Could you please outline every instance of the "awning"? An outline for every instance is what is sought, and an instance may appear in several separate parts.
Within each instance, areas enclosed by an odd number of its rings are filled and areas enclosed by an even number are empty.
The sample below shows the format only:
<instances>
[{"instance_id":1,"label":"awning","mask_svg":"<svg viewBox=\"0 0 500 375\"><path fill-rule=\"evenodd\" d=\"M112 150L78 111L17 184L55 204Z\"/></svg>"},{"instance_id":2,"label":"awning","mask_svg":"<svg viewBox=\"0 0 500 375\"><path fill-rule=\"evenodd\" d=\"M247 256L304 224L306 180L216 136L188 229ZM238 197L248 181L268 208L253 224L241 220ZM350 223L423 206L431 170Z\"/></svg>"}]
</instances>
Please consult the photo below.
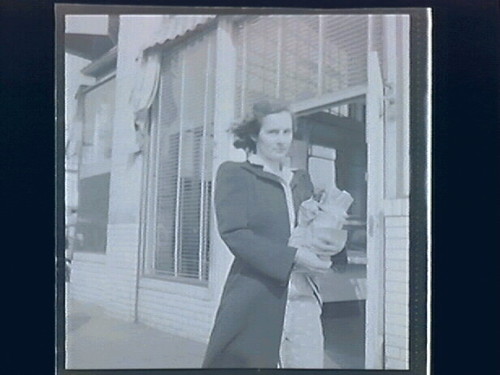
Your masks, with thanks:
<instances>
[{"instance_id":1,"label":"awning","mask_svg":"<svg viewBox=\"0 0 500 375\"><path fill-rule=\"evenodd\" d=\"M134 123L136 146L132 152L140 152L142 149L144 136L149 119L149 110L156 96L159 85L161 62L161 56L162 50L154 47L162 46L169 42L194 30L214 19L216 15L205 15L201 16L187 15L164 15L155 25L144 42L140 49L139 54L136 59L136 70L134 86L130 98L130 103L134 112Z\"/></svg>"},{"instance_id":2,"label":"awning","mask_svg":"<svg viewBox=\"0 0 500 375\"><path fill-rule=\"evenodd\" d=\"M150 52L152 48L166 44L166 43L197 29L215 19L216 15L168 15L163 17L162 21L158 29L152 37L149 45L145 49L145 53Z\"/></svg>"}]
</instances>

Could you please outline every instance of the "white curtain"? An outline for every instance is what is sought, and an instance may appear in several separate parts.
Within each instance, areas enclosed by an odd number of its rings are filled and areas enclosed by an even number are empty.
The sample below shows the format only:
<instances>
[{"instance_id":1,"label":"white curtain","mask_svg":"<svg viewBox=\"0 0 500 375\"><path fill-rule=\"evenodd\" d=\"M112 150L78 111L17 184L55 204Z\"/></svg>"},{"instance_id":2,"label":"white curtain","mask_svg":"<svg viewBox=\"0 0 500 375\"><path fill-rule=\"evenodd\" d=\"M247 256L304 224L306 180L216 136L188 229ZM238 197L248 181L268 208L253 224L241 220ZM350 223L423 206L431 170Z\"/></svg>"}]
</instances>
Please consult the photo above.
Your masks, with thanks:
<instances>
[{"instance_id":1,"label":"white curtain","mask_svg":"<svg viewBox=\"0 0 500 375\"><path fill-rule=\"evenodd\" d=\"M139 23L148 21L144 28L139 44L139 57L136 58L135 77L135 82L130 97L130 103L134 112L135 142L130 153L137 154L143 150L144 136L148 130L150 109L157 94L159 85L161 64L161 48L151 48L158 47L194 29L200 25L216 17L213 15L193 16L179 15L161 15L159 16L149 17L145 20L141 19Z\"/></svg>"},{"instance_id":2,"label":"white curtain","mask_svg":"<svg viewBox=\"0 0 500 375\"><path fill-rule=\"evenodd\" d=\"M150 108L157 94L159 85L161 65L161 48L151 48L157 47L181 35L214 18L214 15L195 16L175 15L160 15L162 16L148 17L148 24L141 20L141 26L143 29L140 34L142 39L139 44L139 57L136 58L135 77L135 81L130 98L130 103L134 111L135 143L131 151L133 155L142 151L145 135L148 130Z\"/></svg>"},{"instance_id":3,"label":"white curtain","mask_svg":"<svg viewBox=\"0 0 500 375\"><path fill-rule=\"evenodd\" d=\"M159 51L155 51L148 54L142 59L139 71L141 73L137 77L134 88L131 93L130 102L134 112L134 122L136 134L136 142L137 148L132 151L137 152L141 151L149 120L149 111L157 94L159 84L161 63L161 57Z\"/></svg>"}]
</instances>

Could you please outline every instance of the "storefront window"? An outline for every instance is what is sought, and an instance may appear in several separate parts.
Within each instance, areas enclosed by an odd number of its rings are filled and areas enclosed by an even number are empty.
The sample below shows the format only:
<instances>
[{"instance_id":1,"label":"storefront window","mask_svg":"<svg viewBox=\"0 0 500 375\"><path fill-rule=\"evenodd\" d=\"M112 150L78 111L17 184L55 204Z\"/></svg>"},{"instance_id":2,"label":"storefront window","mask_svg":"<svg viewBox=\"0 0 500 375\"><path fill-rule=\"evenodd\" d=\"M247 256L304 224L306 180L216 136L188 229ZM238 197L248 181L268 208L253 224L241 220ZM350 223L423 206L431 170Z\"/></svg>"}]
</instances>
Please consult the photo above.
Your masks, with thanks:
<instances>
[{"instance_id":1,"label":"storefront window","mask_svg":"<svg viewBox=\"0 0 500 375\"><path fill-rule=\"evenodd\" d=\"M208 278L210 205L212 189L213 108L214 92L214 37L208 34L189 43L181 48L166 52L163 58L160 88L157 102L154 108L153 120L149 150L149 182L148 227L146 273L154 275L206 282Z\"/></svg>"},{"instance_id":2,"label":"storefront window","mask_svg":"<svg viewBox=\"0 0 500 375\"><path fill-rule=\"evenodd\" d=\"M235 38L237 48L236 101L236 118L245 117L255 100L265 97L275 97L290 101L296 101L308 99L350 87L366 84L368 15L316 15L290 16L274 15L270 16L253 17L237 24Z\"/></svg>"}]
</instances>

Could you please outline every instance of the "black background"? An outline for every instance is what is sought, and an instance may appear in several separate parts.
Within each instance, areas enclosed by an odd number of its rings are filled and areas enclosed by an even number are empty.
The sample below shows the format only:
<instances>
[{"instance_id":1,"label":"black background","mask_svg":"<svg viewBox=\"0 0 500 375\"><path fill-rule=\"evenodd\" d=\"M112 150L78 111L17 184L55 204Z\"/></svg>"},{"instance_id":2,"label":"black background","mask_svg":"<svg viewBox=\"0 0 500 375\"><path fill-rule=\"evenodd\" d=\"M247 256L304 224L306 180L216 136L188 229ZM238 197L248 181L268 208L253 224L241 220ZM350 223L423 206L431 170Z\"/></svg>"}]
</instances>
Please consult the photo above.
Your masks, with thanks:
<instances>
[{"instance_id":1,"label":"black background","mask_svg":"<svg viewBox=\"0 0 500 375\"><path fill-rule=\"evenodd\" d=\"M499 223L498 216L498 142L499 117L498 87L499 69L498 32L499 14L497 2L492 0L392 1L217 1L143 1L149 5L208 6L257 6L322 8L383 7L433 7L434 20L433 101L433 277L432 352L433 374L498 374L498 310L497 264ZM4 326L10 333L4 340L7 357L2 366L10 367L2 373L25 374L53 374L55 364L55 224L55 90L54 2L43 0L2 0L0 4L0 77L1 186L5 241L0 246L7 257L3 257L4 292L3 296ZM76 3L144 5L131 0L94 2L81 0Z\"/></svg>"}]
</instances>

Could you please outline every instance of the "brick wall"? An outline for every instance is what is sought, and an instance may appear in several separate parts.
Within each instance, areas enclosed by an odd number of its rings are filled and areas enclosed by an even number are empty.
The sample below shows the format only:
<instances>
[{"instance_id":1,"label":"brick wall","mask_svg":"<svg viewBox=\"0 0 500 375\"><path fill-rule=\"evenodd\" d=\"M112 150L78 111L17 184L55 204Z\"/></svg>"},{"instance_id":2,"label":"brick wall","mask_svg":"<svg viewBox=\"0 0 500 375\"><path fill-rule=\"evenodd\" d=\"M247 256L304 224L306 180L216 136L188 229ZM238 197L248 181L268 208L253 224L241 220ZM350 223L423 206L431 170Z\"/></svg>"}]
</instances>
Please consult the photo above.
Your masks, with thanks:
<instances>
[{"instance_id":1,"label":"brick wall","mask_svg":"<svg viewBox=\"0 0 500 375\"><path fill-rule=\"evenodd\" d=\"M164 331L203 343L207 343L212 326L216 307L213 300L210 290L204 287L183 284L181 283L155 279L141 279L139 294L138 315L140 322Z\"/></svg>"},{"instance_id":2,"label":"brick wall","mask_svg":"<svg viewBox=\"0 0 500 375\"><path fill-rule=\"evenodd\" d=\"M409 92L410 50L409 16L386 15L379 18L381 30L381 54L383 58L384 83L392 87L393 102L387 101L385 106L384 141L384 170L385 254L385 271L384 280L385 288L384 325L385 369L409 369L409 226L410 158L409 149L410 109Z\"/></svg>"},{"instance_id":3,"label":"brick wall","mask_svg":"<svg viewBox=\"0 0 500 375\"><path fill-rule=\"evenodd\" d=\"M88 302L98 304L102 304L105 299L106 284L107 280L105 270L105 255L101 254L83 253L80 252L74 253L74 257L71 266L71 274L69 286L69 292L72 298L79 301Z\"/></svg>"},{"instance_id":4,"label":"brick wall","mask_svg":"<svg viewBox=\"0 0 500 375\"><path fill-rule=\"evenodd\" d=\"M138 242L138 224L109 224L108 229L108 243L106 254L99 254L75 253L72 264L70 288L71 297L79 301L97 304L104 307L106 311L115 317L130 321L134 320L136 292L136 277Z\"/></svg>"},{"instance_id":5,"label":"brick wall","mask_svg":"<svg viewBox=\"0 0 500 375\"><path fill-rule=\"evenodd\" d=\"M106 276L106 298L103 305L106 311L114 316L124 320L133 321L135 318L135 311L138 247L138 224L109 224L108 229L108 241L105 272Z\"/></svg>"},{"instance_id":6,"label":"brick wall","mask_svg":"<svg viewBox=\"0 0 500 375\"><path fill-rule=\"evenodd\" d=\"M408 309L409 297L409 223L408 216L387 216L385 219L386 240L385 281L385 288L386 292L385 301L385 365L387 369L408 369L409 363L409 313Z\"/></svg>"}]
</instances>

